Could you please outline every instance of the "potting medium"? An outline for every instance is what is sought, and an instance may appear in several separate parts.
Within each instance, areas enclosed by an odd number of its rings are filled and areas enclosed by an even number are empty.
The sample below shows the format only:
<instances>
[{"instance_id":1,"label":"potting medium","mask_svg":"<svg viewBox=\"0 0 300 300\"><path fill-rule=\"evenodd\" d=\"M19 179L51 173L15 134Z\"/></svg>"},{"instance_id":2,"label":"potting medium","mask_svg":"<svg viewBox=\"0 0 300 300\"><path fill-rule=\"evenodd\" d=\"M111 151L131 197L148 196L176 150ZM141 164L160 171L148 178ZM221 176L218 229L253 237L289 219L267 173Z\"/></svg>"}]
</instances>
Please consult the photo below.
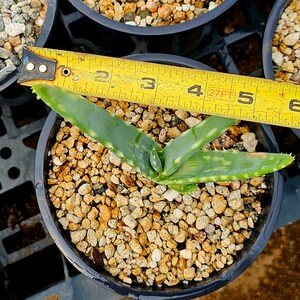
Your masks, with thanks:
<instances>
[{"instance_id":1,"label":"potting medium","mask_svg":"<svg viewBox=\"0 0 300 300\"><path fill-rule=\"evenodd\" d=\"M172 286L182 283L186 284L190 281L202 281L212 273L232 264L245 243L250 237L261 212L261 201L268 187L264 177L259 177L241 181L210 183L203 184L192 194L182 194L163 185L156 184L138 174L127 164L107 149L84 134L76 127L66 122L62 122L54 144L50 151L50 166L47 179L50 200L56 208L56 215L63 228L69 232L72 243L99 266L128 284L133 282L153 286ZM96 99L90 99L117 116L123 118L153 137L163 146L186 130L203 120L205 116L184 111L159 108L109 100ZM208 149L227 149L255 151L258 141L247 125L241 124L231 128L228 132L212 142Z\"/></svg>"}]
</instances>

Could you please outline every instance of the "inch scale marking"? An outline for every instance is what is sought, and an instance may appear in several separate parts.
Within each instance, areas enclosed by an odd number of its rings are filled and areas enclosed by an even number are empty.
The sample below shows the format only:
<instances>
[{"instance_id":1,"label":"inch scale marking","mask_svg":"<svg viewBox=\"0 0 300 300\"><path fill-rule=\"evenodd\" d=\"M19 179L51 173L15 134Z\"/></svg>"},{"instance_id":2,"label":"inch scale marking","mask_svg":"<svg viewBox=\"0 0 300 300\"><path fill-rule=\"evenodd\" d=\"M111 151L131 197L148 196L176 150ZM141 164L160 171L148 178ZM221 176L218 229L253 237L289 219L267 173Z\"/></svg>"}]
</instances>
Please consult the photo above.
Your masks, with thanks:
<instances>
[{"instance_id":1,"label":"inch scale marking","mask_svg":"<svg viewBox=\"0 0 300 300\"><path fill-rule=\"evenodd\" d=\"M300 128L300 86L295 84L245 76L166 65L154 63L135 61L127 59L36 47L29 47L24 50L22 68L18 82L30 86L36 83L44 83L57 86L78 94L138 103L199 112L210 115L215 115L294 128Z\"/></svg>"}]
</instances>

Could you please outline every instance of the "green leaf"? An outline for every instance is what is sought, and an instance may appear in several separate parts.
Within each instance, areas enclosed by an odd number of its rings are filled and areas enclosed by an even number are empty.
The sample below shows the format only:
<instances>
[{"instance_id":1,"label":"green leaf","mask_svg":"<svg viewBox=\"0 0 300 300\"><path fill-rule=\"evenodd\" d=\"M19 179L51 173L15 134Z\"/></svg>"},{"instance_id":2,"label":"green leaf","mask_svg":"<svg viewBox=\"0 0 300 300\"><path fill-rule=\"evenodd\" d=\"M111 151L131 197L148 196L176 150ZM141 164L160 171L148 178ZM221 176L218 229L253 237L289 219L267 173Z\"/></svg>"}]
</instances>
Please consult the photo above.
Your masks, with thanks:
<instances>
[{"instance_id":1,"label":"green leaf","mask_svg":"<svg viewBox=\"0 0 300 300\"><path fill-rule=\"evenodd\" d=\"M236 123L235 119L226 118L211 116L206 119L183 133L179 136L168 143L162 151L162 155L164 163L164 169L163 167L162 177L166 177L170 175L176 171L184 162L196 153L200 151L205 145L221 135L223 133L230 127Z\"/></svg>"},{"instance_id":2,"label":"green leaf","mask_svg":"<svg viewBox=\"0 0 300 300\"><path fill-rule=\"evenodd\" d=\"M161 184L172 185L177 184L188 185L194 183L217 181L227 181L245 179L264 175L284 168L293 162L294 158L290 155L286 154L272 153L265 153L257 152L253 153L234 151L229 151L207 150L197 153L180 166L178 170L167 178L161 181Z\"/></svg>"},{"instance_id":3,"label":"green leaf","mask_svg":"<svg viewBox=\"0 0 300 300\"><path fill-rule=\"evenodd\" d=\"M158 172L161 172L162 168L162 163L159 155L156 149L154 147L151 152L150 161L150 163L153 169Z\"/></svg>"},{"instance_id":4,"label":"green leaf","mask_svg":"<svg viewBox=\"0 0 300 300\"><path fill-rule=\"evenodd\" d=\"M60 115L87 134L102 144L130 165L137 171L150 179L157 177L157 172L152 167L150 161L153 149L157 152L162 148L150 137L134 126L122 119L117 117L96 105L85 98L74 93L68 92L58 87L41 84L35 84L32 88L39 98Z\"/></svg>"},{"instance_id":5,"label":"green leaf","mask_svg":"<svg viewBox=\"0 0 300 300\"><path fill-rule=\"evenodd\" d=\"M180 184L170 184L169 187L183 194L192 193L197 190L198 186L198 184L186 184L188 185Z\"/></svg>"},{"instance_id":6,"label":"green leaf","mask_svg":"<svg viewBox=\"0 0 300 300\"><path fill-rule=\"evenodd\" d=\"M231 180L249 178L263 175L284 168L293 162L293 157L286 154L235 152L237 151L204 151L200 150L203 146L223 133L226 129L234 124L236 120L217 117L211 117L197 125L171 142L163 149L150 137L129 123L108 112L85 98L56 87L43 84L35 84L33 90L37 96L60 115L109 149L134 168L138 172L149 179L161 184L165 184L181 192L185 193L194 191L200 182Z\"/></svg>"}]
</instances>

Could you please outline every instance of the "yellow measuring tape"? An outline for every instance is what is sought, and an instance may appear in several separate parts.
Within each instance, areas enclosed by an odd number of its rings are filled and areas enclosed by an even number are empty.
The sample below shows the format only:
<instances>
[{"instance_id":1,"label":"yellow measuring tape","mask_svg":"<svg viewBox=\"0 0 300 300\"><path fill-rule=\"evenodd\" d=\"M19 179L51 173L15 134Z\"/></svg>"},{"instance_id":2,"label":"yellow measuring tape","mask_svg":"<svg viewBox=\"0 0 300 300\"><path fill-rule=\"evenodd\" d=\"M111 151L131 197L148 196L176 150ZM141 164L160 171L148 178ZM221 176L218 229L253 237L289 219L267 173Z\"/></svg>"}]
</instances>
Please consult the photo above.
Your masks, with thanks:
<instances>
[{"instance_id":1,"label":"yellow measuring tape","mask_svg":"<svg viewBox=\"0 0 300 300\"><path fill-rule=\"evenodd\" d=\"M30 86L35 83L42 82L60 87L75 93L88 96L93 96L118 100L185 110L199 112L210 115L215 115L294 128L300 128L300 86L295 84L245 76L173 66L156 63L143 62L126 59L36 47L31 47L24 50L22 68L18 82L24 85Z\"/></svg>"}]
</instances>

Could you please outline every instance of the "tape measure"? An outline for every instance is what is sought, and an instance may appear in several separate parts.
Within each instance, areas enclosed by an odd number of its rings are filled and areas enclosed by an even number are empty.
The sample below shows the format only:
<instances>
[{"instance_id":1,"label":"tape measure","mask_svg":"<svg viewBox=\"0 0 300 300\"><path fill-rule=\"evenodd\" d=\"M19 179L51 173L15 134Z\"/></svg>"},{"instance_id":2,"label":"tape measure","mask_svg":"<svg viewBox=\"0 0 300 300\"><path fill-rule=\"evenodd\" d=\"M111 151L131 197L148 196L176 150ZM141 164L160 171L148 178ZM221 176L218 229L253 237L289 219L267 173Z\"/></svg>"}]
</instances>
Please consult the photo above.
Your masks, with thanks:
<instances>
[{"instance_id":1,"label":"tape measure","mask_svg":"<svg viewBox=\"0 0 300 300\"><path fill-rule=\"evenodd\" d=\"M137 61L126 59L52 49L33 47L24 48L23 63L18 82L23 85L31 86L35 83L44 83L57 86L78 94L158 106L197 112L210 115L214 115L293 128L300 128L300 86L295 84L245 76L166 65L162 64Z\"/></svg>"}]
</instances>

